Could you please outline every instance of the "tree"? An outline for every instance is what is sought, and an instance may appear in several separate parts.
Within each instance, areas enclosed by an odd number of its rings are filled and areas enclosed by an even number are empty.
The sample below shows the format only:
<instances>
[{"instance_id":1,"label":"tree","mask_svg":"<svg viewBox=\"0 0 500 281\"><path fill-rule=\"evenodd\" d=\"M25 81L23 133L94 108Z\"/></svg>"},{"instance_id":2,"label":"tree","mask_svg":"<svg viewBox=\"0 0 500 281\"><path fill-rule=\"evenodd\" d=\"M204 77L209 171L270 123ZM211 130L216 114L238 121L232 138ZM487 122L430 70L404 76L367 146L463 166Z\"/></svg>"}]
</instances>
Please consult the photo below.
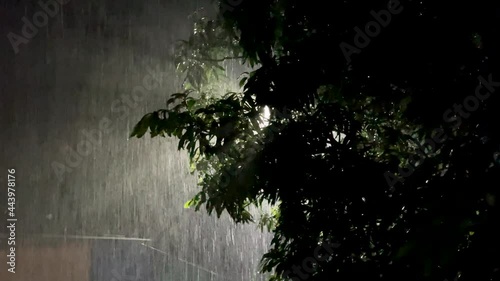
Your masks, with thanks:
<instances>
[{"instance_id":1,"label":"tree","mask_svg":"<svg viewBox=\"0 0 500 281\"><path fill-rule=\"evenodd\" d=\"M221 1L219 15L212 19L200 17L190 38L179 45L176 59L179 68L186 76L184 92L172 95L167 108L145 115L133 130L132 136L142 137L149 129L151 136L171 136L179 139L179 149L186 149L200 178L200 191L187 205L198 209L203 206L219 215L225 210L238 222L252 221L249 207L270 203L275 209L260 222L271 227L274 235L270 251L262 258L262 270L274 273L271 280L500 280L500 216L497 202L500 161L499 99L496 91L500 85L499 4L483 0L448 3L420 1L342 1L313 3L302 1L262 1L245 1L229 7L235 1ZM213 82L229 60L237 60L250 69L240 79L240 89L220 96ZM329 252L311 259L321 243L337 246Z\"/></svg>"}]
</instances>

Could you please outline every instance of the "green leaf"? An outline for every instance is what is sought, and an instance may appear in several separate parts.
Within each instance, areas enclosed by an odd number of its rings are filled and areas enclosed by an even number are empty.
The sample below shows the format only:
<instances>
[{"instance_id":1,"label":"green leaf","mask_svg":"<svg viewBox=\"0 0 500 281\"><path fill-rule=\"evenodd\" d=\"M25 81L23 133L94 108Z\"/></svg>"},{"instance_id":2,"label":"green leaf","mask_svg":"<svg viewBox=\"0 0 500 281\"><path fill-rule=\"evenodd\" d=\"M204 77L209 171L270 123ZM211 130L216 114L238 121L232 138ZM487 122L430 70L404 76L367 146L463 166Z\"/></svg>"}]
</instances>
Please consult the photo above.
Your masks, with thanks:
<instances>
[{"instance_id":1,"label":"green leaf","mask_svg":"<svg viewBox=\"0 0 500 281\"><path fill-rule=\"evenodd\" d=\"M398 250L396 255L395 258L398 259L409 256L411 253L415 248L415 243L413 242L408 242L408 243L404 245Z\"/></svg>"},{"instance_id":2,"label":"green leaf","mask_svg":"<svg viewBox=\"0 0 500 281\"><path fill-rule=\"evenodd\" d=\"M190 109L196 104L196 100L192 99L188 99L186 102L188 108Z\"/></svg>"},{"instance_id":3,"label":"green leaf","mask_svg":"<svg viewBox=\"0 0 500 281\"><path fill-rule=\"evenodd\" d=\"M158 112L156 112L150 117L149 122L149 127L151 135L151 137L155 137L162 134L161 123L160 125L161 120L159 119Z\"/></svg>"},{"instance_id":4,"label":"green leaf","mask_svg":"<svg viewBox=\"0 0 500 281\"><path fill-rule=\"evenodd\" d=\"M133 129L131 134L130 137L132 137L136 136L137 138L141 138L147 131L150 126L151 118L154 116L152 115L154 114L151 113L147 114L137 123Z\"/></svg>"}]
</instances>

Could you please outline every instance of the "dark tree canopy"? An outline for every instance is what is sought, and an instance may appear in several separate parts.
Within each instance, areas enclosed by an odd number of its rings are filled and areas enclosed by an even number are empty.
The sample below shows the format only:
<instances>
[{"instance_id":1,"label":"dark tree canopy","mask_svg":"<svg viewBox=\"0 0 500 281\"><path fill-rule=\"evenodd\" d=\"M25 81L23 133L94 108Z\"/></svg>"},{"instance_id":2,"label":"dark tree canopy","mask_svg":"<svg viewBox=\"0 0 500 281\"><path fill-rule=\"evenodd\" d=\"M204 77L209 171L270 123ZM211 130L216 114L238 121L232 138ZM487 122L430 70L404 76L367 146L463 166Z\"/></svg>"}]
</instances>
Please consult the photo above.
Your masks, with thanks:
<instances>
[{"instance_id":1,"label":"dark tree canopy","mask_svg":"<svg viewBox=\"0 0 500 281\"><path fill-rule=\"evenodd\" d=\"M185 76L185 91L171 96L166 108L146 115L135 127L133 135L141 137L149 130L152 136L171 136L179 138L179 149L186 149L200 178L200 192L187 205L203 207L220 215L225 209L238 223L253 220L248 208L268 201L275 209L260 221L270 227L274 235L271 249L263 258L263 270L275 273L273 280L488 280L500 280L500 221L498 199L500 160L500 55L500 3L495 1L354 1L241 0L220 2L220 14L212 19L199 15L192 37L180 44L176 54L177 65ZM240 79L241 90L220 95L212 85L228 60L236 60L251 68ZM305 262L322 242L337 244L332 255L312 264ZM262 125L262 113L266 107L270 112L267 126Z\"/></svg>"}]
</instances>

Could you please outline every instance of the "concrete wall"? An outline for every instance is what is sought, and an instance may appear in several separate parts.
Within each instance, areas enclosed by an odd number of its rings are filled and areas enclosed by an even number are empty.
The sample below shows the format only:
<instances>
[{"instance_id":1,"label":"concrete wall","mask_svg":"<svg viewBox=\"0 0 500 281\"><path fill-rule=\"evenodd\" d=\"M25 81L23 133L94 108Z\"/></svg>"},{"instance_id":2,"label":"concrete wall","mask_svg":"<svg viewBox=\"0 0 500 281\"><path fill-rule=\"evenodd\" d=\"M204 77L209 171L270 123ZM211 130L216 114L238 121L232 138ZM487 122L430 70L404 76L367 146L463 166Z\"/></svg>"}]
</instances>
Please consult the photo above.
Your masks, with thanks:
<instances>
[{"instance_id":1,"label":"concrete wall","mask_svg":"<svg viewBox=\"0 0 500 281\"><path fill-rule=\"evenodd\" d=\"M19 51L16 55L7 36L11 32L21 35L23 26L22 16L30 17L41 9L38 5L20 4L0 9L0 182L5 182L6 168L15 168L17 172L17 197L18 236L38 234L119 235L153 239L149 245L169 254L156 261L155 267L161 268L163 263L185 260L184 266L174 267L185 280L196 280L186 275L193 267L189 263L206 268L232 280L250 280L269 240L252 225L236 227L226 215L219 219L184 209L182 205L196 193L196 178L190 175L186 155L177 151L175 141L168 139L127 139L133 126L145 113L164 107L168 95L181 89L170 56L174 41L188 37L191 27L188 15L203 3L192 1L81 1L71 0L25 44L19 45ZM136 93L133 89L144 85L144 79L151 76L158 77L159 84L143 93ZM5 222L6 192L0 188L0 219Z\"/></svg>"}]
</instances>

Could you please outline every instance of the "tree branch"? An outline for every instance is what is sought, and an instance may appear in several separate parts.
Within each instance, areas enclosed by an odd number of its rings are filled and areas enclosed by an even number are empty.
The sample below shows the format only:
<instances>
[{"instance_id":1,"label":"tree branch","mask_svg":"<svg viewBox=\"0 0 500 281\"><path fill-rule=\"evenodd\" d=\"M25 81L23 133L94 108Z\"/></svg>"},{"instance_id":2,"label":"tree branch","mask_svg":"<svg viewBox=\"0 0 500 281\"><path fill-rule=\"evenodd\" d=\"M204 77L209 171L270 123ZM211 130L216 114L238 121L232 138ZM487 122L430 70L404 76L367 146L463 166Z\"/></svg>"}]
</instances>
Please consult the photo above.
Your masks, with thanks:
<instances>
[{"instance_id":1,"label":"tree branch","mask_svg":"<svg viewBox=\"0 0 500 281\"><path fill-rule=\"evenodd\" d=\"M224 57L220 59L200 59L200 61L205 61L218 62L222 62L226 60L238 59L242 59L245 57L241 56L236 56L238 57Z\"/></svg>"}]
</instances>

